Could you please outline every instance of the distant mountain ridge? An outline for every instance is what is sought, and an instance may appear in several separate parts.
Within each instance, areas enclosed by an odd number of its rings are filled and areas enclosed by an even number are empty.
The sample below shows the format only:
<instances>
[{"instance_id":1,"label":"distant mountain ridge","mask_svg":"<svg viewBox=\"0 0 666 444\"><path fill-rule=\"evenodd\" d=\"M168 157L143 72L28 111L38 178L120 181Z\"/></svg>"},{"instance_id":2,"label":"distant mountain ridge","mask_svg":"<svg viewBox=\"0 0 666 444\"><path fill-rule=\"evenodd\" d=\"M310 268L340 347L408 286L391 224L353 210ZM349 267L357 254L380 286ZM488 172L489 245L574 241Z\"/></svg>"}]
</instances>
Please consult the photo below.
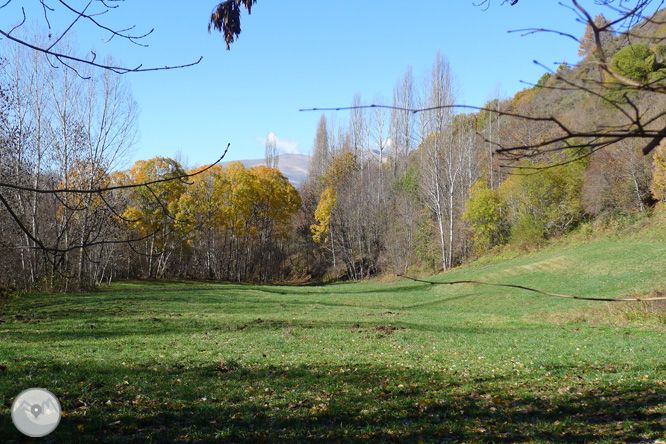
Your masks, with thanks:
<instances>
[{"instance_id":1,"label":"distant mountain ridge","mask_svg":"<svg viewBox=\"0 0 666 444\"><path fill-rule=\"evenodd\" d=\"M310 156L299 154L284 154L278 156L278 168L289 180L291 184L297 187L307 178L309 168ZM237 160L240 162L247 168L265 164L265 159L251 159L247 160ZM235 161L230 161L228 162L223 162L222 165L225 166Z\"/></svg>"}]
</instances>

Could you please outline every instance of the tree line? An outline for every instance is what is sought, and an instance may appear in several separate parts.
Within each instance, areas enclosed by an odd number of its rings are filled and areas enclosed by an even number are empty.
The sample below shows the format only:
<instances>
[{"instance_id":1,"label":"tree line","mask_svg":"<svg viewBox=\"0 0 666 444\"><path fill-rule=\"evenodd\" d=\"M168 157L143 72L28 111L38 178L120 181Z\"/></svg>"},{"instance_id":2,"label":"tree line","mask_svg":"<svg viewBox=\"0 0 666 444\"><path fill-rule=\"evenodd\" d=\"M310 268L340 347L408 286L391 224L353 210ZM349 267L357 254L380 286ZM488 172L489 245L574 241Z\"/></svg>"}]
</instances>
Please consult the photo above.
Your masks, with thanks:
<instances>
[{"instance_id":1,"label":"tree line","mask_svg":"<svg viewBox=\"0 0 666 444\"><path fill-rule=\"evenodd\" d=\"M297 191L276 168L275 147L267 147L267 166L247 169L237 162L224 168L216 164L187 170L172 158L145 159L122 171L136 137L136 105L123 79L109 70L95 71L89 64L72 62L68 70L53 64L43 55L18 44L3 49L0 76L0 272L3 286L65 290L87 288L115 278L184 278L266 282L290 279L362 279L381 273L435 272L448 269L503 245L528 249L576 228L585 220L609 221L618 214L649 213L665 196L666 150L659 144L648 157L643 139L654 137L664 99L653 91L660 88L666 51L658 43L615 34L609 22L601 17L590 20L580 50L588 62L575 67L564 64L509 100L498 95L474 113L456 113L456 81L448 61L438 52L429 70L418 79L409 67L396 83L390 102L378 95L369 103L354 95L346 121L336 119L341 114L322 115L316 130L308 179ZM602 128L620 128L635 115L647 122L634 137L596 136ZM611 74L599 68L596 50L603 43ZM628 81L649 83L651 89L631 88ZM73 51L63 39L61 51ZM578 132L561 134L575 124Z\"/></svg>"},{"instance_id":2,"label":"tree line","mask_svg":"<svg viewBox=\"0 0 666 444\"><path fill-rule=\"evenodd\" d=\"M126 81L109 70L97 71L85 63L73 63L67 70L51 62L46 56L20 45L3 46L0 67L0 287L67 291L88 288L116 278L187 278L244 281L269 281L285 279L289 272L285 265L288 240L294 215L302 205L298 192L278 170L265 167L245 168L237 162L227 166L211 165L187 171L174 159L160 157L136 162L129 170L123 170L136 139L137 125L137 108ZM65 40L59 50L75 53Z\"/></svg>"},{"instance_id":3,"label":"tree line","mask_svg":"<svg viewBox=\"0 0 666 444\"><path fill-rule=\"evenodd\" d=\"M315 243L315 253L334 276L358 279L383 270L399 274L445 270L505 245L522 250L537 248L550 238L571 232L587 221L601 227L628 215L652 212L657 203L664 201L665 147L663 143L646 151L644 137L602 137L605 128L620 128L635 115L645 122L644 132L652 129L665 106L663 96L628 86L607 74L603 83L592 36L594 24L609 61L617 75L659 87L663 74L664 48L658 35L616 34L604 16L594 17L580 43L580 54L587 58L575 68L565 63L510 99L497 96L473 113L456 113L455 81L449 63L438 53L429 72L416 81L410 67L396 84L389 106L378 96L368 105L356 96L349 107L349 120L335 126L323 114L316 132L310 176L301 193ZM656 26L664 15L663 11L647 23ZM568 129L576 127L579 135Z\"/></svg>"}]
</instances>

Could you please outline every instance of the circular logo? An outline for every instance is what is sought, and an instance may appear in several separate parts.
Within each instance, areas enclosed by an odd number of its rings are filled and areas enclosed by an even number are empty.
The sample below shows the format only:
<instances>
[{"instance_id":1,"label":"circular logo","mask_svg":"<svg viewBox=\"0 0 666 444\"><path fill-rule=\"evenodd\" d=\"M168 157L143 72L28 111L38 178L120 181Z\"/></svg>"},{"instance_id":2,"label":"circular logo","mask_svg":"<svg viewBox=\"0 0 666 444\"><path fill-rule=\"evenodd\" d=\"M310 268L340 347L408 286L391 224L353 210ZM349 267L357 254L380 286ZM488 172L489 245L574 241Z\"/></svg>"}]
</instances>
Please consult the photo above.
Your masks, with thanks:
<instances>
[{"instance_id":1,"label":"circular logo","mask_svg":"<svg viewBox=\"0 0 666 444\"><path fill-rule=\"evenodd\" d=\"M42 437L54 431L57 427L61 418L61 409L59 401L50 391L40 388L31 388L20 393L13 402L11 412L12 420L16 428L22 433L30 437Z\"/></svg>"}]
</instances>

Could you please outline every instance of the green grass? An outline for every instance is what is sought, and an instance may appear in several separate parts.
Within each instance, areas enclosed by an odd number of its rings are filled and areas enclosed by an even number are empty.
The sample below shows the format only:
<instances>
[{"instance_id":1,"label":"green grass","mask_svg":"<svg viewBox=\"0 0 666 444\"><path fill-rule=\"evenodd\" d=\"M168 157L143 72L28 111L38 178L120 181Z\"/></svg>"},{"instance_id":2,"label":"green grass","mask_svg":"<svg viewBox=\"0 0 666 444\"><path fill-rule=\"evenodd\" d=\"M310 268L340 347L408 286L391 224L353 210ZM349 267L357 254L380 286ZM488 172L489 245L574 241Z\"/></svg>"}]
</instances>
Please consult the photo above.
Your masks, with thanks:
<instances>
[{"instance_id":1,"label":"green grass","mask_svg":"<svg viewBox=\"0 0 666 444\"><path fill-rule=\"evenodd\" d=\"M261 286L232 284L132 282L118 284L95 294L63 295L34 295L9 302L0 313L0 436L3 442L24 442L9 420L13 397L28 387L45 387L58 396L66 416L45 442L373 442L655 442L666 437L666 335L661 323L620 322L605 304L545 297L506 288L471 286L433 286L415 282L342 284L318 286ZM466 267L434 278L438 281L468 279L525 285L552 292L591 296L615 297L645 293L664 285L666 242L633 236L566 244L509 260Z\"/></svg>"}]
</instances>

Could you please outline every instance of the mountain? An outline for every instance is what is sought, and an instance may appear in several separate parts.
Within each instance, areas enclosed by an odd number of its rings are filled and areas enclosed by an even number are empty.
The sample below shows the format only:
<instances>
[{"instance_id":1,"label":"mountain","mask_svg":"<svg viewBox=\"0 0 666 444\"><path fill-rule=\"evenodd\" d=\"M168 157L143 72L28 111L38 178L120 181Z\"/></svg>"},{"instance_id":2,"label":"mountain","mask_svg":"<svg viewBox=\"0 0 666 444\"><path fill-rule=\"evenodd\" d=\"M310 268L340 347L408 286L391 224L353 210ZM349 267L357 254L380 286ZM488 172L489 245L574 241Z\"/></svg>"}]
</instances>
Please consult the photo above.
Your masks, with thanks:
<instances>
[{"instance_id":1,"label":"mountain","mask_svg":"<svg viewBox=\"0 0 666 444\"><path fill-rule=\"evenodd\" d=\"M289 180L291 184L297 187L307 178L309 166L310 156L298 154L285 154L278 156L278 168ZM265 164L265 159L251 159L249 160L239 160L246 168L250 168L256 166ZM225 166L232 162L225 162L221 164Z\"/></svg>"}]
</instances>

